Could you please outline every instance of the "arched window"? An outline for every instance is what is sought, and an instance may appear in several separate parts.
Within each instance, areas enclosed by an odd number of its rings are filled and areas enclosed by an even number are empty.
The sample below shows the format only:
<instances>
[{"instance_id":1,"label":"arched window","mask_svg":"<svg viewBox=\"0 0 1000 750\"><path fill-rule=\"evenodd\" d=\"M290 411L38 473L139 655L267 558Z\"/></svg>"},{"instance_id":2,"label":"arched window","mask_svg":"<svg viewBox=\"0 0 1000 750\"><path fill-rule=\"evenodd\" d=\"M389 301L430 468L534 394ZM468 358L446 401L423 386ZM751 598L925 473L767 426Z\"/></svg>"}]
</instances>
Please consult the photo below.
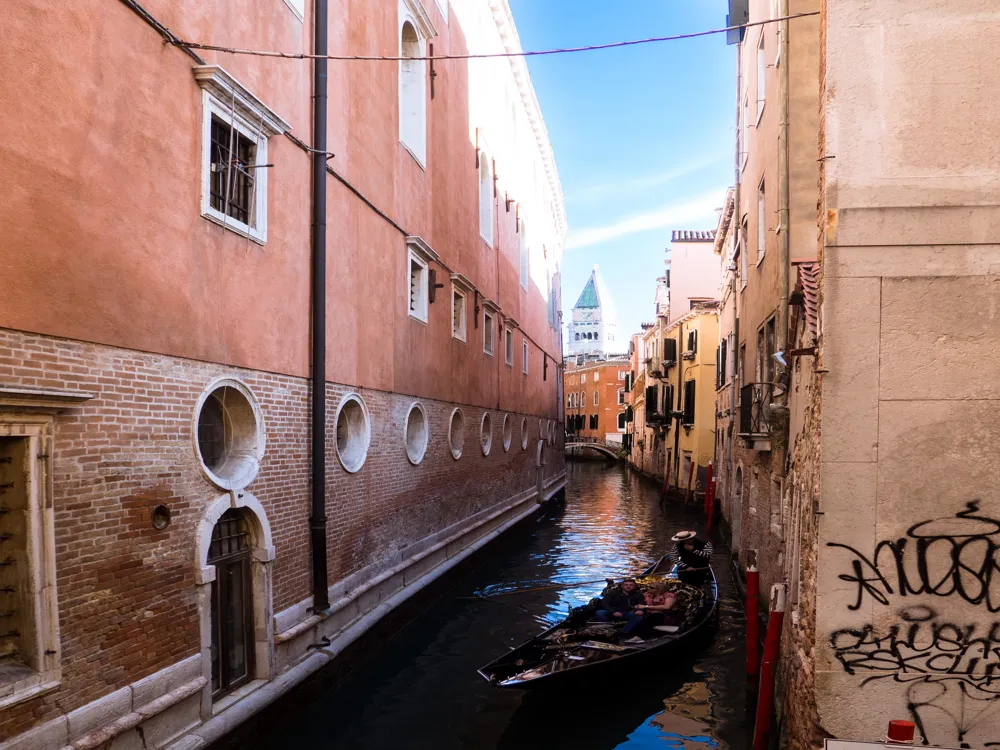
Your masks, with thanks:
<instances>
[{"instance_id":1,"label":"arched window","mask_svg":"<svg viewBox=\"0 0 1000 750\"><path fill-rule=\"evenodd\" d=\"M626 428L626 414L623 412L618 414L617 421L617 429L623 432Z\"/></svg>"},{"instance_id":2,"label":"arched window","mask_svg":"<svg viewBox=\"0 0 1000 750\"><path fill-rule=\"evenodd\" d=\"M492 159L485 150L480 150L479 157L479 192L480 214L480 232L483 239L492 247L493 241L494 183Z\"/></svg>"},{"instance_id":3,"label":"arched window","mask_svg":"<svg viewBox=\"0 0 1000 750\"><path fill-rule=\"evenodd\" d=\"M426 162L426 62L416 58L424 57L424 44L413 24L408 20L402 24L400 39L400 53L399 72L399 136L401 141L423 166Z\"/></svg>"},{"instance_id":4,"label":"arched window","mask_svg":"<svg viewBox=\"0 0 1000 750\"><path fill-rule=\"evenodd\" d=\"M216 576L212 584L211 609L211 665L213 698L231 691L251 679L254 673L254 644L251 572L251 555L252 547L248 520L241 509L229 509L221 516L213 529L207 562L216 568Z\"/></svg>"},{"instance_id":5,"label":"arched window","mask_svg":"<svg viewBox=\"0 0 1000 750\"><path fill-rule=\"evenodd\" d=\"M596 390L593 393L593 402L596 407L599 403L599 392L600 391Z\"/></svg>"},{"instance_id":6,"label":"arched window","mask_svg":"<svg viewBox=\"0 0 1000 750\"><path fill-rule=\"evenodd\" d=\"M581 337L580 333L577 332L575 335L575 340L579 341Z\"/></svg>"}]
</instances>

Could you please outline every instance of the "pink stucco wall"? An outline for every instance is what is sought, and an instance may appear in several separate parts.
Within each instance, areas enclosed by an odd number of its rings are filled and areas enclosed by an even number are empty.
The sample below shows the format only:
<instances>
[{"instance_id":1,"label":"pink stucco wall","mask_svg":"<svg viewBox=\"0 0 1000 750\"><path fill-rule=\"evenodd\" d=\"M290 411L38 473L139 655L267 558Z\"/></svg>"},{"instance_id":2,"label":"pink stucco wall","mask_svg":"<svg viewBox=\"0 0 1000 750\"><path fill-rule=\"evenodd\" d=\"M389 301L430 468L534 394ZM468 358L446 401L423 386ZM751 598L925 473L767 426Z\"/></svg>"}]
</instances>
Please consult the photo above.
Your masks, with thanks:
<instances>
[{"instance_id":1,"label":"pink stucco wall","mask_svg":"<svg viewBox=\"0 0 1000 750\"><path fill-rule=\"evenodd\" d=\"M713 250L713 242L675 242L671 244L670 261L670 303L668 324L690 312L690 302L691 298L708 299L720 299L720 272L718 259Z\"/></svg>"}]
</instances>

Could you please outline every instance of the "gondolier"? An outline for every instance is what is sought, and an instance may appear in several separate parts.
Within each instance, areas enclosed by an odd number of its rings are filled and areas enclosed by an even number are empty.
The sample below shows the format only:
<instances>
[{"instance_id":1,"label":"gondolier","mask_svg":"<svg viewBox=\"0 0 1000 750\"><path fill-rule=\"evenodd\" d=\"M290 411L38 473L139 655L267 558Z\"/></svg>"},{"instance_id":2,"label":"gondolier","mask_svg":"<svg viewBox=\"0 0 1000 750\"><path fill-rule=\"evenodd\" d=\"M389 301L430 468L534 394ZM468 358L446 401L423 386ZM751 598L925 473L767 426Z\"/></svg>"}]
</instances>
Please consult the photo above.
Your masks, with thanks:
<instances>
[{"instance_id":1,"label":"gondolier","mask_svg":"<svg viewBox=\"0 0 1000 750\"><path fill-rule=\"evenodd\" d=\"M670 553L670 558L677 567L677 574L682 580L693 583L700 582L710 567L710 562L713 551L712 542L700 540L695 531L686 530L675 534L672 538L675 544Z\"/></svg>"}]
</instances>

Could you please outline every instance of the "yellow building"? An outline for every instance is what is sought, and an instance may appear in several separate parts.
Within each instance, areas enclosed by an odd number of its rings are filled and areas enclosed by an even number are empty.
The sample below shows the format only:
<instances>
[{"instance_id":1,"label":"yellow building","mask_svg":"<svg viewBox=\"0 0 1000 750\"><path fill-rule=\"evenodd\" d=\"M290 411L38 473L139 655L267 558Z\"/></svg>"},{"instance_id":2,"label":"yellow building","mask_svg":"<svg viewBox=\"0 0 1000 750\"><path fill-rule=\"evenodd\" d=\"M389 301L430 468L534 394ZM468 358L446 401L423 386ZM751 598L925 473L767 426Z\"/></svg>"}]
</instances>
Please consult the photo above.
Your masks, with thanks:
<instances>
[{"instance_id":1,"label":"yellow building","mask_svg":"<svg viewBox=\"0 0 1000 750\"><path fill-rule=\"evenodd\" d=\"M640 363L644 370L643 392L634 395L642 399L642 423L645 454L655 456L658 464L650 473L665 478L670 487L686 492L689 486L692 490L705 491L708 465L713 458L715 422L716 355L719 333L718 302L705 302L668 325L653 329L663 337L655 341L647 341L646 356Z\"/></svg>"}]
</instances>

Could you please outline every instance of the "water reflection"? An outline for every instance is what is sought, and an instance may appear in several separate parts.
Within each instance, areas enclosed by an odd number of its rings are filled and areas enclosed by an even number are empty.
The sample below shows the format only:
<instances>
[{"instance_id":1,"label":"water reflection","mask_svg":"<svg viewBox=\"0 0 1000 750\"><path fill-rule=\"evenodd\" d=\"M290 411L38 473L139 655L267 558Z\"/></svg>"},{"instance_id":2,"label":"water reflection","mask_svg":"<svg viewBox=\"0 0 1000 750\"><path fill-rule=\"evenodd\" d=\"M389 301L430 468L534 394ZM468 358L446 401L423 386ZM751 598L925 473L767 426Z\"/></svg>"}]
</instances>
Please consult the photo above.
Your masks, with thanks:
<instances>
[{"instance_id":1,"label":"water reflection","mask_svg":"<svg viewBox=\"0 0 1000 750\"><path fill-rule=\"evenodd\" d=\"M704 647L610 683L566 688L560 693L499 691L478 677L475 669L565 616L567 608L599 594L605 576L637 572L670 548L669 537L679 529L703 525L701 517L674 505L662 507L655 487L621 469L583 463L571 464L566 508L554 517L539 520L531 530L490 547L491 558L394 639L345 684L272 725L272 731L245 748L409 748L510 750L528 747L581 750L672 748L687 750L743 747L743 726L734 719L742 705L739 609L721 553L718 559L721 613L719 630ZM594 581L583 586L552 588L582 581Z\"/></svg>"}]
</instances>

